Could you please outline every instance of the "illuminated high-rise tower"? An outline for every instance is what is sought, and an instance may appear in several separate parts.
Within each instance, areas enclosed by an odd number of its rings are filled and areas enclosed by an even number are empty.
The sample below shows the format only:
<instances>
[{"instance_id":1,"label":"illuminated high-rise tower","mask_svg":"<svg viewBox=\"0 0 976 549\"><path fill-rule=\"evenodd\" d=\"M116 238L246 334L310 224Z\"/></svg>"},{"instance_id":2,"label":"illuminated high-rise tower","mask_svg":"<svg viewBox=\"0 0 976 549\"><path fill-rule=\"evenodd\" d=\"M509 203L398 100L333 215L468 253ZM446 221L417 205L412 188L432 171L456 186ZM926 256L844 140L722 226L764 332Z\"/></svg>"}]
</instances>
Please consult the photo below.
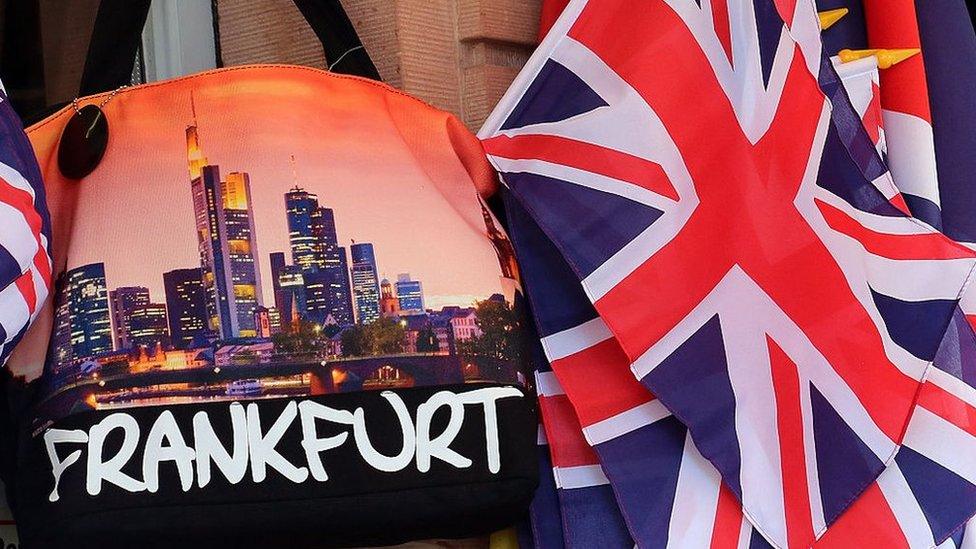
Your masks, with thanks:
<instances>
[{"instance_id":1,"label":"illuminated high-rise tower","mask_svg":"<svg viewBox=\"0 0 976 549\"><path fill-rule=\"evenodd\" d=\"M254 311L262 302L260 275L257 260L258 254L250 189L249 174L241 172L230 172L221 183L223 198L223 210L226 232L227 254L236 310L239 335L252 336L256 335Z\"/></svg>"},{"instance_id":2,"label":"illuminated high-rise tower","mask_svg":"<svg viewBox=\"0 0 976 549\"><path fill-rule=\"evenodd\" d=\"M294 174L295 186L285 196L286 211L292 259L293 264L301 269L307 284L308 314L311 320L321 322L330 315L341 325L353 324L351 292L345 250L338 246L335 218L333 210L319 205L318 197L297 185L297 170ZM294 172L294 156L292 162Z\"/></svg>"},{"instance_id":3,"label":"illuminated high-rise tower","mask_svg":"<svg viewBox=\"0 0 976 549\"><path fill-rule=\"evenodd\" d=\"M261 302L260 279L258 264L255 259L257 253L248 175L241 172L230 173L225 181L220 180L219 166L210 164L202 151L191 93L191 107L193 111L193 122L186 130L188 167L191 184L203 283L207 304L208 329L222 338L255 335L254 310Z\"/></svg>"},{"instance_id":4,"label":"illuminated high-rise tower","mask_svg":"<svg viewBox=\"0 0 976 549\"><path fill-rule=\"evenodd\" d=\"M161 303L150 303L134 307L129 315L128 337L135 348L142 346L149 348L154 348L158 345L165 349L171 347L171 339L166 306Z\"/></svg>"},{"instance_id":5,"label":"illuminated high-rise tower","mask_svg":"<svg viewBox=\"0 0 976 549\"><path fill-rule=\"evenodd\" d=\"M68 308L70 327L70 340L73 358L77 359L90 357L113 349L108 294L106 283L104 263L94 263L75 268L66 272L66 279L68 299Z\"/></svg>"},{"instance_id":6,"label":"illuminated high-rise tower","mask_svg":"<svg viewBox=\"0 0 976 549\"><path fill-rule=\"evenodd\" d=\"M135 308L150 304L150 296L149 289L145 287L133 286L129 287L120 287L110 291L109 296L111 315L114 333L115 350L133 349L133 343L130 333L130 315Z\"/></svg>"},{"instance_id":7,"label":"illuminated high-rise tower","mask_svg":"<svg viewBox=\"0 0 976 549\"><path fill-rule=\"evenodd\" d=\"M403 312L418 313L422 313L425 307L424 302L422 285L421 281L411 279L409 273L400 273L395 284L396 295L399 302L399 307Z\"/></svg>"},{"instance_id":8,"label":"illuminated high-rise tower","mask_svg":"<svg viewBox=\"0 0 976 549\"><path fill-rule=\"evenodd\" d=\"M187 149L187 156L189 168L189 173L191 180L201 176L204 166L210 165L201 147L197 131L197 126L195 108L191 91L191 105L193 124L186 129Z\"/></svg>"},{"instance_id":9,"label":"illuminated high-rise tower","mask_svg":"<svg viewBox=\"0 0 976 549\"><path fill-rule=\"evenodd\" d=\"M315 238L317 258L317 268L325 274L326 288L326 316L330 314L340 325L349 325L353 323L353 319L349 273L345 256L345 249L338 246L336 224L333 210L325 207L318 207L312 217L312 233Z\"/></svg>"},{"instance_id":10,"label":"illuminated high-rise tower","mask_svg":"<svg viewBox=\"0 0 976 549\"><path fill-rule=\"evenodd\" d=\"M312 231L313 217L319 208L317 196L297 186L285 194L286 211L292 260L293 264L297 266L303 271L311 271L318 267L320 262L319 254L317 252L316 237Z\"/></svg>"},{"instance_id":11,"label":"illuminated high-rise tower","mask_svg":"<svg viewBox=\"0 0 976 549\"><path fill-rule=\"evenodd\" d=\"M380 315L379 306L379 288L374 250L372 243L353 243L351 247L353 292L355 299L358 323L364 324L372 322L378 319Z\"/></svg>"},{"instance_id":12,"label":"illuminated high-rise tower","mask_svg":"<svg viewBox=\"0 0 976 549\"><path fill-rule=\"evenodd\" d=\"M56 282L56 287L59 291L54 292L54 322L49 359L52 363L54 373L59 375L70 371L73 363L74 353L71 338L72 332L70 305L70 287L67 282L67 273L61 273Z\"/></svg>"},{"instance_id":13,"label":"illuminated high-rise tower","mask_svg":"<svg viewBox=\"0 0 976 549\"><path fill-rule=\"evenodd\" d=\"M205 340L208 332L207 327L206 296L203 287L201 269L197 268L172 270L163 274L166 302L170 332L172 343L176 348L185 349L190 348L196 342Z\"/></svg>"}]
</instances>

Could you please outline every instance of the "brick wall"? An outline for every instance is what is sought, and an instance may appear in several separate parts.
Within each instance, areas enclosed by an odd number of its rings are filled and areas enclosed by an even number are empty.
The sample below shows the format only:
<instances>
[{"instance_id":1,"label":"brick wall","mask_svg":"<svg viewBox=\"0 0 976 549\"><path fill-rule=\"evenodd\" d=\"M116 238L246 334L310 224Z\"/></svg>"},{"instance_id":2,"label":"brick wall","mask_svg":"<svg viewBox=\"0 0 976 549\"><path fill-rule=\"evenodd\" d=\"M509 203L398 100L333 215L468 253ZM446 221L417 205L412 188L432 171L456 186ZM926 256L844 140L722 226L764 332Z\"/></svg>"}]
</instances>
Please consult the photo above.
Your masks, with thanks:
<instances>
[{"instance_id":1,"label":"brick wall","mask_svg":"<svg viewBox=\"0 0 976 549\"><path fill-rule=\"evenodd\" d=\"M325 60L323 49L314 32L309 26L292 0L217 0L219 23L221 56L225 66L259 63L288 63L325 68Z\"/></svg>"},{"instance_id":2,"label":"brick wall","mask_svg":"<svg viewBox=\"0 0 976 549\"><path fill-rule=\"evenodd\" d=\"M386 82L445 110L453 112L473 130L477 129L500 98L535 46L541 0L341 0L366 49ZM290 0L219 0L221 48L225 65L272 61L325 66L320 44Z\"/></svg>"}]
</instances>

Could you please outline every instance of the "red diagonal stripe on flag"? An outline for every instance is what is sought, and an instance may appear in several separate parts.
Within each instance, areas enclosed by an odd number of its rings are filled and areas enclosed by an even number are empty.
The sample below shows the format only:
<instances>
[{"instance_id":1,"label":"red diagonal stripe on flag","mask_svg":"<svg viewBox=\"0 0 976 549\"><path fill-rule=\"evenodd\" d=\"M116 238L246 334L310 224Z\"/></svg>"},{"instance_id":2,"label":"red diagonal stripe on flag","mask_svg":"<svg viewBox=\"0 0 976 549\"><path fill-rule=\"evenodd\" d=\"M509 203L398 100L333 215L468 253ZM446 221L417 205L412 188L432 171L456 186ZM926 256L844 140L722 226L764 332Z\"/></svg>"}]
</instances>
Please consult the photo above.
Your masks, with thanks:
<instances>
[{"instance_id":1,"label":"red diagonal stripe on flag","mask_svg":"<svg viewBox=\"0 0 976 549\"><path fill-rule=\"evenodd\" d=\"M919 405L976 438L976 408L949 392L931 382L923 383L919 398Z\"/></svg>"},{"instance_id":2,"label":"red diagonal stripe on flag","mask_svg":"<svg viewBox=\"0 0 976 549\"><path fill-rule=\"evenodd\" d=\"M15 284L25 301L27 305L30 314L35 313L37 302L37 297L33 280L33 271L29 269L15 280Z\"/></svg>"},{"instance_id":3,"label":"red diagonal stripe on flag","mask_svg":"<svg viewBox=\"0 0 976 549\"><path fill-rule=\"evenodd\" d=\"M729 60L730 64L733 63L731 35L731 28L728 7L726 0L711 1L713 20L713 26L717 36Z\"/></svg>"},{"instance_id":4,"label":"red diagonal stripe on flag","mask_svg":"<svg viewBox=\"0 0 976 549\"><path fill-rule=\"evenodd\" d=\"M599 464L599 460L596 454L583 437L582 429L569 400L565 395L543 397L539 399L544 418L544 426L549 443L554 467L568 467Z\"/></svg>"},{"instance_id":5,"label":"red diagonal stripe on flag","mask_svg":"<svg viewBox=\"0 0 976 549\"><path fill-rule=\"evenodd\" d=\"M815 201L825 220L830 227L859 241L870 253L891 259L905 260L961 259L974 257L973 251L936 233L920 234L892 234L880 233L867 228L845 212L820 200Z\"/></svg>"},{"instance_id":6,"label":"red diagonal stripe on flag","mask_svg":"<svg viewBox=\"0 0 976 549\"><path fill-rule=\"evenodd\" d=\"M35 209L33 197L27 192L12 185L2 178L0 178L0 196L3 202L9 204L23 214L29 227L34 235L39 238L42 228L43 222L40 216Z\"/></svg>"},{"instance_id":7,"label":"red diagonal stripe on flag","mask_svg":"<svg viewBox=\"0 0 976 549\"><path fill-rule=\"evenodd\" d=\"M813 546L817 549L848 549L856 547L883 547L887 549L909 548L908 542L901 530L901 526L893 513L878 484L875 482L866 489Z\"/></svg>"},{"instance_id":8,"label":"red diagonal stripe on flag","mask_svg":"<svg viewBox=\"0 0 976 549\"><path fill-rule=\"evenodd\" d=\"M574 401L580 420L585 425L590 425L649 402L655 397L636 380L629 366L629 361L616 340L610 338L569 356L553 361L552 366L561 385ZM591 389L595 387L599 387L598 392Z\"/></svg>"},{"instance_id":9,"label":"red diagonal stripe on flag","mask_svg":"<svg viewBox=\"0 0 976 549\"><path fill-rule=\"evenodd\" d=\"M787 26L791 26L796 9L797 0L774 0L774 3L780 16L786 24Z\"/></svg>"},{"instance_id":10,"label":"red diagonal stripe on flag","mask_svg":"<svg viewBox=\"0 0 976 549\"><path fill-rule=\"evenodd\" d=\"M782 480L786 513L787 536L790 547L809 547L815 539L811 518L804 445L804 429L800 398L801 387L796 365L774 341L767 336L767 345L770 357L770 363L777 410L777 431L780 439Z\"/></svg>"},{"instance_id":11,"label":"red diagonal stripe on flag","mask_svg":"<svg viewBox=\"0 0 976 549\"><path fill-rule=\"evenodd\" d=\"M739 542L739 538L742 527L743 517L741 505L732 492L725 484L721 482L711 540L710 549L737 549Z\"/></svg>"},{"instance_id":12,"label":"red diagonal stripe on flag","mask_svg":"<svg viewBox=\"0 0 976 549\"><path fill-rule=\"evenodd\" d=\"M680 198L660 165L624 152L597 145L560 136L542 135L537 134L513 136L500 135L484 141L485 150L492 155L515 160L541 160L557 164L561 164L631 183L676 201Z\"/></svg>"}]
</instances>

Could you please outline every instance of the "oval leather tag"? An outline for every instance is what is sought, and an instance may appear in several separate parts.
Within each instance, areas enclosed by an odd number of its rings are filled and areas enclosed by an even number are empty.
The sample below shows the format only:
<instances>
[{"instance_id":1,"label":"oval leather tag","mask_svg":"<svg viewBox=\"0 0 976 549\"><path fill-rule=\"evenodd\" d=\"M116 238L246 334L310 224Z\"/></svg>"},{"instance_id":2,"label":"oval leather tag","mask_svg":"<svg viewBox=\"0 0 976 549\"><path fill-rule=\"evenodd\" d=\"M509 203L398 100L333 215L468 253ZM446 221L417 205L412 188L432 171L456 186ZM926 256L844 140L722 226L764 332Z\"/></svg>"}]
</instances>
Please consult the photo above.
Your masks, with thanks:
<instances>
[{"instance_id":1,"label":"oval leather tag","mask_svg":"<svg viewBox=\"0 0 976 549\"><path fill-rule=\"evenodd\" d=\"M108 137L108 123L103 111L97 105L88 105L81 108L67 123L62 133L59 145L58 156L58 163L60 171L65 178L76 179L82 179L93 171L99 164L107 147Z\"/></svg>"}]
</instances>

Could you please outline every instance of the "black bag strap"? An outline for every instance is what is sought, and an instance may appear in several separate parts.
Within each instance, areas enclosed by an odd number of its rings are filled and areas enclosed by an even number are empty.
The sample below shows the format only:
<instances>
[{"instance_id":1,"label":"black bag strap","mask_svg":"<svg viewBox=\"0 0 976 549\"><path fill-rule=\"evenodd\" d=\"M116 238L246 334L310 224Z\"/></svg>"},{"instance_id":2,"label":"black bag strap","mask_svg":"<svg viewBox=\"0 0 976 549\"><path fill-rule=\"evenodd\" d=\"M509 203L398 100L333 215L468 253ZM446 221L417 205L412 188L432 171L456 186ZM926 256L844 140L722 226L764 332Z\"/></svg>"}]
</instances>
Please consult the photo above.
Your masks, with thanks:
<instances>
[{"instance_id":1,"label":"black bag strap","mask_svg":"<svg viewBox=\"0 0 976 549\"><path fill-rule=\"evenodd\" d=\"M151 0L101 0L98 9L91 37L79 90L79 97L115 89L130 82L136 54L141 43L141 36L150 8Z\"/></svg>"},{"instance_id":2,"label":"black bag strap","mask_svg":"<svg viewBox=\"0 0 976 549\"><path fill-rule=\"evenodd\" d=\"M98 9L79 90L80 97L115 89L130 82L133 66L152 0L101 0ZM321 42L332 71L380 80L378 72L362 45L352 24L338 0L293 0Z\"/></svg>"},{"instance_id":3,"label":"black bag strap","mask_svg":"<svg viewBox=\"0 0 976 549\"><path fill-rule=\"evenodd\" d=\"M379 73L362 44L355 29L348 17L339 0L293 0L323 45L325 56L330 64L329 71L360 76L376 80L381 80Z\"/></svg>"}]
</instances>

